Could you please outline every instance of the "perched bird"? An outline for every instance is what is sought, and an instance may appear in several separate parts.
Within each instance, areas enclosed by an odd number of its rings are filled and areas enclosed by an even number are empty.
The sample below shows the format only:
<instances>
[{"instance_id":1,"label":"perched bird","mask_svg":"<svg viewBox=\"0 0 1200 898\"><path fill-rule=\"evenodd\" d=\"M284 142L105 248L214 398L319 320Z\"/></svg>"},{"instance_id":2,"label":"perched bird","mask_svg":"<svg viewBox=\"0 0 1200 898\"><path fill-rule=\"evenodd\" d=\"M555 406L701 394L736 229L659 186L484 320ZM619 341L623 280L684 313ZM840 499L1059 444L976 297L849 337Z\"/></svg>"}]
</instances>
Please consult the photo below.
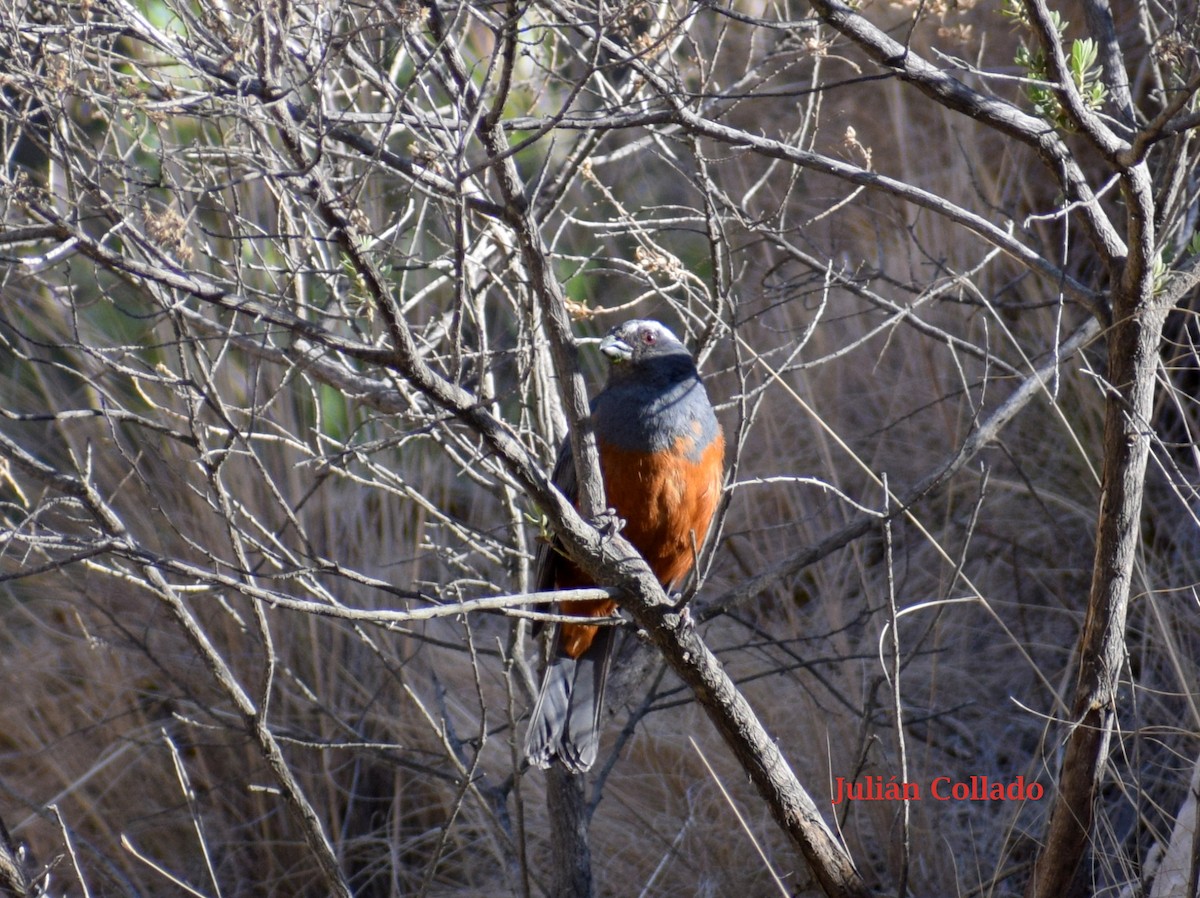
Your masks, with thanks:
<instances>
[{"instance_id":1,"label":"perched bird","mask_svg":"<svg viewBox=\"0 0 1200 898\"><path fill-rule=\"evenodd\" d=\"M624 523L623 535L636 547L666 590L679 586L692 568L722 496L725 439L689 351L668 328L654 320L631 320L613 329L600 343L600 350L612 363L605 388L593 399L591 416L608 505ZM586 772L597 757L601 708L614 640L612 627L575 623L559 625L526 737L525 754L531 765L548 768L556 758L571 772ZM538 590L575 588L595 584L548 541L539 548L535 575ZM570 500L577 501L577 480L569 443L563 443L553 474L554 482ZM617 608L612 600L563 602L561 613L604 618Z\"/></svg>"}]
</instances>

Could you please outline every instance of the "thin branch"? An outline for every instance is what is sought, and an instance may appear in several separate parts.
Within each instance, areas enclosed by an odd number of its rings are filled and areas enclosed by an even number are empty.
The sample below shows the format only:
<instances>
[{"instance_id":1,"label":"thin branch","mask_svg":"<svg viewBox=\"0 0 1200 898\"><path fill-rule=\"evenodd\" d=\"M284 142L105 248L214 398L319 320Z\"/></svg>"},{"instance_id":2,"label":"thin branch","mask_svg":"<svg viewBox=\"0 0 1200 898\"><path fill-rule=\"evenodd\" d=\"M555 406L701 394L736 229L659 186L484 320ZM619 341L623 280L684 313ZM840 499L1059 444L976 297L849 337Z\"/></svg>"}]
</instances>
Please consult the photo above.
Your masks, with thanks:
<instances>
[{"instance_id":1,"label":"thin branch","mask_svg":"<svg viewBox=\"0 0 1200 898\"><path fill-rule=\"evenodd\" d=\"M926 61L887 35L854 9L838 0L814 0L813 5L824 21L850 39L879 64L891 70L942 106L984 123L1005 135L1034 148L1053 176L1061 182L1069 201L1081 201L1085 221L1093 243L1110 269L1117 269L1126 253L1125 243L1098 203L1083 171L1065 144L1048 123L996 98L980 94Z\"/></svg>"},{"instance_id":2,"label":"thin branch","mask_svg":"<svg viewBox=\"0 0 1200 898\"><path fill-rule=\"evenodd\" d=\"M1046 390L1060 364L1089 343L1100 333L1099 321L1088 319L1062 343L1057 352L1050 355L989 415L983 419L961 446L918 481L902 496L898 497L887 515L888 519L907 514L923 499L944 485L973 458L995 440L1004 429L1029 402ZM879 526L880 515L873 513L860 515L815 545L806 547L770 569L746 580L707 603L700 615L700 620L707 620L736 606L750 601L780 586L814 563L849 544Z\"/></svg>"}]
</instances>

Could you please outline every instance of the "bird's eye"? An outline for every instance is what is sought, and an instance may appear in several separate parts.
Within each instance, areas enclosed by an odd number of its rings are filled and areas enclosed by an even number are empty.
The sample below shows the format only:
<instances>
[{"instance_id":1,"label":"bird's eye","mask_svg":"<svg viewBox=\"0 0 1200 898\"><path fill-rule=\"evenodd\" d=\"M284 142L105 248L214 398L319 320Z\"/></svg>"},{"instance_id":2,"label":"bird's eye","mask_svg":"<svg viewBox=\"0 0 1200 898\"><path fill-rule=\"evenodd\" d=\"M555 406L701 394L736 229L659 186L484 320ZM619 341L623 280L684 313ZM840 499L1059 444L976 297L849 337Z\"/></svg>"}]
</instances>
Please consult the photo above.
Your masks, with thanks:
<instances>
[{"instance_id":1,"label":"bird's eye","mask_svg":"<svg viewBox=\"0 0 1200 898\"><path fill-rule=\"evenodd\" d=\"M644 331L642 336L643 338L643 342L648 345L653 345L656 341L656 334L652 331Z\"/></svg>"}]
</instances>

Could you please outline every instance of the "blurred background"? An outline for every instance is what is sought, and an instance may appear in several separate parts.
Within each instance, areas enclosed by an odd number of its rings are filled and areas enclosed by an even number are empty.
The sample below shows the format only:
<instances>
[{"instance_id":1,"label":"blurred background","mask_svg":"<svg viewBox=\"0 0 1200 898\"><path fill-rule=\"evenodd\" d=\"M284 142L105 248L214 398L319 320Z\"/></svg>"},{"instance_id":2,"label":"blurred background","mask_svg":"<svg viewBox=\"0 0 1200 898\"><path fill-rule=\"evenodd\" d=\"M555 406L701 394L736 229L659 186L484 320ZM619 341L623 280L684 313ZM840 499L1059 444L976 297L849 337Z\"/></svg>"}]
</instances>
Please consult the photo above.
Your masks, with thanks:
<instances>
[{"instance_id":1,"label":"blurred background","mask_svg":"<svg viewBox=\"0 0 1200 898\"><path fill-rule=\"evenodd\" d=\"M0 818L59 895L322 895L328 887L253 722L262 720L357 896L543 894L550 860L542 773L520 771L519 747L537 664L528 620L498 612L410 620L344 619L314 608L407 611L525 590L541 516L475 433L437 408L390 361L389 309L414 335L422 360L506 423L547 470L565 430L541 309L507 210L505 176L514 176L575 321L581 366L594 393L605 373L592 339L628 317L659 317L694 348L729 441L728 512L693 608L701 629L872 886L922 895L1015 895L1026 879L1050 802L932 802L925 788L934 777L1038 781L1051 795L1093 564L1105 387L1103 340L1070 351L1092 317L1067 279L1103 295L1107 277L1058 179L1025 144L938 105L890 77L797 2L593 3L158 2L12 2L3 13L0 313ZM1120 716L1081 890L1141 895L1184 801L1197 748L1196 363L1191 295L1169 322L1129 622ZM592 788L591 848L598 895L757 895L816 891L809 873L687 691L630 633ZM903 1L858 7L878 27L981 92L1047 117L1028 29L996 3ZM1131 93L1147 115L1196 67L1195 4L1164 3L1117 12ZM1190 253L1197 199L1194 141L1185 130L1155 150L1163 270ZM918 782L924 801L830 805L836 777ZM967 463L923 490L1041 366L1054 373ZM996 226L1059 274L1056 280L962 226L967 215ZM1064 131L1095 191L1106 190L1103 162ZM1085 36L1083 9L1064 6L1064 44ZM687 126L680 108L730 134ZM1122 198L1108 189L1101 204L1119 219ZM880 512L911 502L885 529ZM491 123L509 146L488 145Z\"/></svg>"}]
</instances>

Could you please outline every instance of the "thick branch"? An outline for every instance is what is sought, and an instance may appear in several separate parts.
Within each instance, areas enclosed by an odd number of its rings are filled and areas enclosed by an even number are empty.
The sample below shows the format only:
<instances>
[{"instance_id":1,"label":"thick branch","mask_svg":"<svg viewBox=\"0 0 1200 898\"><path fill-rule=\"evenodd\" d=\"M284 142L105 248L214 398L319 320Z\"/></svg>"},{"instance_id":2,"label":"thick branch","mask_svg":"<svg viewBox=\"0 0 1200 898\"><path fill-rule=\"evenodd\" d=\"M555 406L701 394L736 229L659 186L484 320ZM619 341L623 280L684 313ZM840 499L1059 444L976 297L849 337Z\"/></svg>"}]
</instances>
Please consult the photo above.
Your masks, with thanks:
<instances>
[{"instance_id":1,"label":"thick branch","mask_svg":"<svg viewBox=\"0 0 1200 898\"><path fill-rule=\"evenodd\" d=\"M849 6L836 0L812 0L813 7L828 24L857 44L867 55L915 87L940 105L961 113L1035 149L1052 174L1061 184L1069 200L1080 204L1091 240L1111 270L1117 270L1126 253L1124 242L1111 221L1106 216L1080 167L1060 137L1048 123L1000 100L980 94L926 61L907 47L897 42Z\"/></svg>"},{"instance_id":2,"label":"thick branch","mask_svg":"<svg viewBox=\"0 0 1200 898\"><path fill-rule=\"evenodd\" d=\"M1155 381L1162 330L1169 306L1155 295L1150 259L1154 249L1149 175L1139 166L1123 179L1123 191L1129 212L1132 259L1114 297L1115 321L1108 335L1108 376L1103 444L1104 460L1092 582L1078 652L1079 670L1058 788L1043 847L1026 890L1026 898L1047 898L1065 894L1084 854L1092 830L1095 806L1117 711L1117 682L1126 657L1125 625L1134 565L1139 549L1139 531L1146 468L1149 454Z\"/></svg>"},{"instance_id":3,"label":"thick branch","mask_svg":"<svg viewBox=\"0 0 1200 898\"><path fill-rule=\"evenodd\" d=\"M1031 23L1039 37L1046 55L1050 76L1053 80L1064 109L1075 126L1111 161L1117 160L1120 155L1128 150L1128 145L1114 134L1095 112L1090 109L1082 98L1067 61L1062 42L1052 22L1050 12L1044 0L1025 0Z\"/></svg>"},{"instance_id":4,"label":"thick branch","mask_svg":"<svg viewBox=\"0 0 1200 898\"><path fill-rule=\"evenodd\" d=\"M1133 102L1128 75L1118 37L1109 0L1085 0L1083 7L1088 28L1098 44L1100 61L1104 71L1104 81L1116 106L1121 122L1130 130L1136 127L1137 112Z\"/></svg>"},{"instance_id":5,"label":"thick branch","mask_svg":"<svg viewBox=\"0 0 1200 898\"><path fill-rule=\"evenodd\" d=\"M26 870L27 865L18 847L11 837L4 823L0 819L0 895L16 898L29 898L36 894Z\"/></svg>"}]
</instances>

